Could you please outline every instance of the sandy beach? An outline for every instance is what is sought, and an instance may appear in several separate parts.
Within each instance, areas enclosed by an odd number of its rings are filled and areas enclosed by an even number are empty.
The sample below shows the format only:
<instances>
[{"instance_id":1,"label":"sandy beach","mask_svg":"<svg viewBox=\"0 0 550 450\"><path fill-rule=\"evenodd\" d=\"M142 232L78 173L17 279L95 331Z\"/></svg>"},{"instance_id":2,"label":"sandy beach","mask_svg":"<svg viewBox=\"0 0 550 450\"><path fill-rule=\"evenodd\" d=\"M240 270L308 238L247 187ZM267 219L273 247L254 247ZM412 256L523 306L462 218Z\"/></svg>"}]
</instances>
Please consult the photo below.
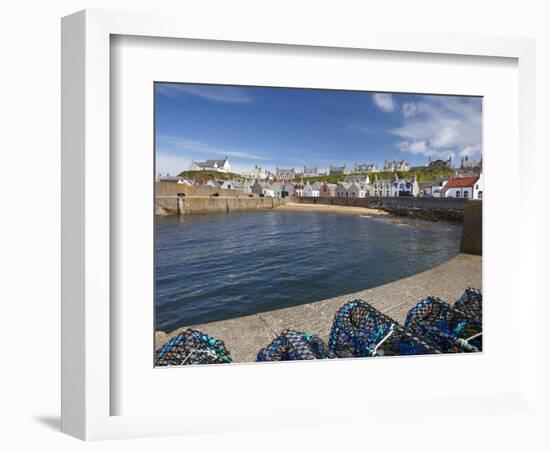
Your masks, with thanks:
<instances>
[{"instance_id":1,"label":"sandy beach","mask_svg":"<svg viewBox=\"0 0 550 450\"><path fill-rule=\"evenodd\" d=\"M277 207L276 210L283 211L303 211L324 212L346 214L364 215L385 216L389 214L388 212L377 209L360 207L314 204L305 204L293 203L291 202Z\"/></svg>"}]
</instances>

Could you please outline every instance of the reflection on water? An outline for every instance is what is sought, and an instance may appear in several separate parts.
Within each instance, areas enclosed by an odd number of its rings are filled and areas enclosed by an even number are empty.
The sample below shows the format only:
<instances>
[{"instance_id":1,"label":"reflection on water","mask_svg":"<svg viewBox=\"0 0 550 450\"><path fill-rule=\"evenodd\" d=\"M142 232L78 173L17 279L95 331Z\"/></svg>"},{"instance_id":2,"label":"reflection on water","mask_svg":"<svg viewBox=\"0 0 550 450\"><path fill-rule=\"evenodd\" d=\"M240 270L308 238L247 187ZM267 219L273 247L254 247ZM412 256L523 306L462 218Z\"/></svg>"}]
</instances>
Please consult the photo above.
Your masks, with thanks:
<instances>
[{"instance_id":1,"label":"reflection on water","mask_svg":"<svg viewBox=\"0 0 550 450\"><path fill-rule=\"evenodd\" d=\"M262 212L163 217L156 218L156 329L167 331L183 326L231 318L258 312L302 304L350 293L396 280L425 270L449 259L458 253L461 227L453 224L425 222L395 223L386 218L367 218L360 216L310 212L271 212Z\"/></svg>"}]
</instances>

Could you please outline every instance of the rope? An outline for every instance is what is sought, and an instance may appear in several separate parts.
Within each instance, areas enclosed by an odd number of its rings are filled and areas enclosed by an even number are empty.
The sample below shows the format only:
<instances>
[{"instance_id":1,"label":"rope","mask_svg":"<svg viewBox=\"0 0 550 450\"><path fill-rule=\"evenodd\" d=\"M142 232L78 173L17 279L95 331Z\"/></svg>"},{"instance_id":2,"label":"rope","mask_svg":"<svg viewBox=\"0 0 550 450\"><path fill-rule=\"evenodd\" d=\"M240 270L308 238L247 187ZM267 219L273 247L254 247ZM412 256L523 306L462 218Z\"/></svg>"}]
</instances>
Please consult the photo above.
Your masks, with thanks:
<instances>
[{"instance_id":1,"label":"rope","mask_svg":"<svg viewBox=\"0 0 550 450\"><path fill-rule=\"evenodd\" d=\"M482 336L483 333L481 332L478 333L472 336L465 339L466 342L470 342L469 341L481 336Z\"/></svg>"},{"instance_id":2,"label":"rope","mask_svg":"<svg viewBox=\"0 0 550 450\"><path fill-rule=\"evenodd\" d=\"M205 353L209 354L214 357L216 357L218 356L216 352L210 349L192 349L186 357L181 363L180 365L185 365L186 361L195 353Z\"/></svg>"},{"instance_id":3,"label":"rope","mask_svg":"<svg viewBox=\"0 0 550 450\"><path fill-rule=\"evenodd\" d=\"M386 335L374 348L372 356L376 356L377 354L377 352L381 345L393 334L394 330L394 324L391 324L389 332Z\"/></svg>"}]
</instances>

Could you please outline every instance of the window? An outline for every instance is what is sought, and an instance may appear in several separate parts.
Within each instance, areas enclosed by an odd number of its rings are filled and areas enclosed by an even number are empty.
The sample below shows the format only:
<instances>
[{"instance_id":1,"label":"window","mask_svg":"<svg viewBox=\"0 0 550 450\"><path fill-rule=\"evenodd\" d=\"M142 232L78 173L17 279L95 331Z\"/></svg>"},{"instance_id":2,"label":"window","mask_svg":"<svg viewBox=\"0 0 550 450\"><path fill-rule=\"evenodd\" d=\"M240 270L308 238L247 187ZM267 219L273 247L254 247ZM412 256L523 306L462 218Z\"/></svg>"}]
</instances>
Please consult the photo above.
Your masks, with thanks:
<instances>
[{"instance_id":1,"label":"window","mask_svg":"<svg viewBox=\"0 0 550 450\"><path fill-rule=\"evenodd\" d=\"M457 190L456 193L456 198L460 198L460 191Z\"/></svg>"},{"instance_id":2,"label":"window","mask_svg":"<svg viewBox=\"0 0 550 450\"><path fill-rule=\"evenodd\" d=\"M464 191L463 196L464 198L468 198L469 197L468 192L469 191Z\"/></svg>"}]
</instances>

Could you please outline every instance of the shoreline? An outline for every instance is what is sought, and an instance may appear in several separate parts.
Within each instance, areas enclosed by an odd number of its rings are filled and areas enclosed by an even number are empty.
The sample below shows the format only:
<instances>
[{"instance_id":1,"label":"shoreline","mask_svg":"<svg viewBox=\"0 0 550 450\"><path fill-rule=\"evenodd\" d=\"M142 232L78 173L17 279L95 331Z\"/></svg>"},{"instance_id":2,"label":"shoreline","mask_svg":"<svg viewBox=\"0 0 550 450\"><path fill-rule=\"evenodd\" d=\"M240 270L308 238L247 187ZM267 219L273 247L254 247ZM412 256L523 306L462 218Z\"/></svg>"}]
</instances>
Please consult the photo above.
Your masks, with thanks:
<instances>
[{"instance_id":1,"label":"shoreline","mask_svg":"<svg viewBox=\"0 0 550 450\"><path fill-rule=\"evenodd\" d=\"M387 216L391 213L380 209L362 207L333 205L315 204L307 204L290 202L273 208L274 211L290 211L313 212L322 212L344 214L368 215L377 216Z\"/></svg>"}]
</instances>

